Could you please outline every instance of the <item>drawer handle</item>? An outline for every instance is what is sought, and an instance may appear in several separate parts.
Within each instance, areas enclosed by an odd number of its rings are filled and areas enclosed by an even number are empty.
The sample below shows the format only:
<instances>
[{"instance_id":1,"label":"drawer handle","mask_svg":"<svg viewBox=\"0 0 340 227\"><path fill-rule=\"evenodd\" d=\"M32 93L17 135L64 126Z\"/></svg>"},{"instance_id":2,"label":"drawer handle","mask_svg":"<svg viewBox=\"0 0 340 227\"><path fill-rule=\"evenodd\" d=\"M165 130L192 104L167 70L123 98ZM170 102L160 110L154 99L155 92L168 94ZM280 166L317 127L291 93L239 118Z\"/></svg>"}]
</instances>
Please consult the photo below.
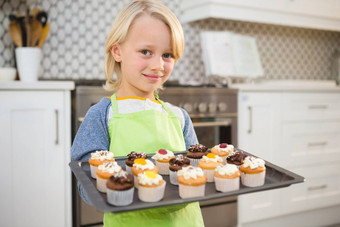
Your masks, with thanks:
<instances>
[{"instance_id":1,"label":"drawer handle","mask_svg":"<svg viewBox=\"0 0 340 227\"><path fill-rule=\"evenodd\" d=\"M324 185L309 187L308 186L308 191L319 190L324 189L328 187L325 183Z\"/></svg>"},{"instance_id":2,"label":"drawer handle","mask_svg":"<svg viewBox=\"0 0 340 227\"><path fill-rule=\"evenodd\" d=\"M328 107L328 105L311 105L307 107L309 108L307 109L327 109Z\"/></svg>"},{"instance_id":3,"label":"drawer handle","mask_svg":"<svg viewBox=\"0 0 340 227\"><path fill-rule=\"evenodd\" d=\"M308 143L308 147L322 146L326 146L328 143L325 141L321 142L312 142Z\"/></svg>"},{"instance_id":4,"label":"drawer handle","mask_svg":"<svg viewBox=\"0 0 340 227\"><path fill-rule=\"evenodd\" d=\"M249 113L249 125L248 134L251 134L252 132L252 107L250 106L248 107Z\"/></svg>"}]
</instances>

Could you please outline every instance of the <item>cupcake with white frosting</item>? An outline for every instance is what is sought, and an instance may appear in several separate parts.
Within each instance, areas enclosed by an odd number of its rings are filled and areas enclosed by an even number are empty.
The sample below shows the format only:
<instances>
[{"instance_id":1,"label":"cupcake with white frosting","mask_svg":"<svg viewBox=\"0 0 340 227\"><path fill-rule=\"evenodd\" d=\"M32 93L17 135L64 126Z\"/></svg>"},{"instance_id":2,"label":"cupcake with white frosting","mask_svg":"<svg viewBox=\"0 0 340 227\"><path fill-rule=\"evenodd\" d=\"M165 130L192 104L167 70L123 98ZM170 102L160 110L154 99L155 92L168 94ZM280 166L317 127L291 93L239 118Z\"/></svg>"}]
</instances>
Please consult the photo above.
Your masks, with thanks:
<instances>
[{"instance_id":1,"label":"cupcake with white frosting","mask_svg":"<svg viewBox=\"0 0 340 227\"><path fill-rule=\"evenodd\" d=\"M154 159L157 167L159 168L159 174L164 175L169 175L169 163L170 159L174 158L175 156L173 152L168 150L163 149L159 149L157 153L151 157Z\"/></svg>"},{"instance_id":2,"label":"cupcake with white frosting","mask_svg":"<svg viewBox=\"0 0 340 227\"><path fill-rule=\"evenodd\" d=\"M234 153L234 146L230 144L224 143L220 143L222 144L215 145L215 146L211 148L211 152L217 155L223 159L223 164L226 164L226 159L233 151Z\"/></svg>"},{"instance_id":3,"label":"cupcake with white frosting","mask_svg":"<svg viewBox=\"0 0 340 227\"><path fill-rule=\"evenodd\" d=\"M217 166L222 165L223 161L222 158L217 155L213 153L208 153L208 154L203 156L201 160L199 161L198 166L202 169L204 173L207 178L207 182L214 182L214 171Z\"/></svg>"},{"instance_id":4,"label":"cupcake with white frosting","mask_svg":"<svg viewBox=\"0 0 340 227\"><path fill-rule=\"evenodd\" d=\"M251 156L247 156L244 160L242 165L240 166L241 176L241 180L242 184L249 187L253 187L262 186L265 182L265 176L266 172L265 161L259 158L256 158Z\"/></svg>"},{"instance_id":5,"label":"cupcake with white frosting","mask_svg":"<svg viewBox=\"0 0 340 227\"><path fill-rule=\"evenodd\" d=\"M205 187L207 180L206 176L205 176L203 171L200 167L188 166L183 168L177 172L178 177L179 189L179 196L184 199L184 198L188 198L204 196L205 194Z\"/></svg>"},{"instance_id":6,"label":"cupcake with white frosting","mask_svg":"<svg viewBox=\"0 0 340 227\"><path fill-rule=\"evenodd\" d=\"M137 177L139 173L143 173L143 172L148 170L157 173L159 172L159 170L157 166L155 166L153 162L147 159L139 158L138 158L134 160L134 163L132 169L131 169L134 176L134 184L137 189L138 187L138 181Z\"/></svg>"},{"instance_id":7,"label":"cupcake with white frosting","mask_svg":"<svg viewBox=\"0 0 340 227\"><path fill-rule=\"evenodd\" d=\"M226 165L217 166L215 170L214 177L216 190L218 191L225 192L236 190L238 190L240 186L240 172L237 166L232 164L228 164Z\"/></svg>"},{"instance_id":8,"label":"cupcake with white frosting","mask_svg":"<svg viewBox=\"0 0 340 227\"><path fill-rule=\"evenodd\" d=\"M107 190L106 183L109 178L116 173L122 171L122 169L118 164L117 162L113 161L109 162L106 162L101 165L98 166L96 174L97 176L96 184L97 188L100 192L106 193Z\"/></svg>"},{"instance_id":9,"label":"cupcake with white frosting","mask_svg":"<svg viewBox=\"0 0 340 227\"><path fill-rule=\"evenodd\" d=\"M153 171L145 171L143 172L138 174L138 197L141 201L146 202L157 202L161 200L164 196L165 189L166 183L163 179L161 175L158 174Z\"/></svg>"},{"instance_id":10,"label":"cupcake with white frosting","mask_svg":"<svg viewBox=\"0 0 340 227\"><path fill-rule=\"evenodd\" d=\"M112 152L106 150L102 150L100 151L96 151L92 153L90 158L89 161L91 173L91 177L95 179L97 178L97 174L96 174L98 166L106 162L114 161L114 156Z\"/></svg>"}]
</instances>

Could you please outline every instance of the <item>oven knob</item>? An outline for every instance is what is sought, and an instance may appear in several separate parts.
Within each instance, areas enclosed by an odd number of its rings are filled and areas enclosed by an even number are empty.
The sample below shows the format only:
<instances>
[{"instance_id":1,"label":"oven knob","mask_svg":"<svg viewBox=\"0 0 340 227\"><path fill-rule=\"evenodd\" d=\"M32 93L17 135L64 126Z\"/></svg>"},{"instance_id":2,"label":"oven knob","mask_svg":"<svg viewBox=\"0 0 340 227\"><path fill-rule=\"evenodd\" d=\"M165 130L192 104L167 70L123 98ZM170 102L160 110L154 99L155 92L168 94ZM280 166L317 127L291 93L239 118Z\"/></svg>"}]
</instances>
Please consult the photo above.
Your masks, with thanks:
<instances>
[{"instance_id":1,"label":"oven knob","mask_svg":"<svg viewBox=\"0 0 340 227\"><path fill-rule=\"evenodd\" d=\"M208 107L207 104L208 103L201 102L203 103L199 103L197 107L198 112L203 113L207 112Z\"/></svg>"},{"instance_id":2,"label":"oven knob","mask_svg":"<svg viewBox=\"0 0 340 227\"><path fill-rule=\"evenodd\" d=\"M217 110L217 104L214 102L208 104L208 109L210 113L215 113Z\"/></svg>"},{"instance_id":3,"label":"oven knob","mask_svg":"<svg viewBox=\"0 0 340 227\"><path fill-rule=\"evenodd\" d=\"M192 104L188 103L184 103L182 107L184 108L182 109L184 109L189 113L191 113L193 110Z\"/></svg>"},{"instance_id":4,"label":"oven knob","mask_svg":"<svg viewBox=\"0 0 340 227\"><path fill-rule=\"evenodd\" d=\"M228 106L227 105L226 103L222 102L221 101L218 105L218 111L221 112L225 112L226 111Z\"/></svg>"}]
</instances>

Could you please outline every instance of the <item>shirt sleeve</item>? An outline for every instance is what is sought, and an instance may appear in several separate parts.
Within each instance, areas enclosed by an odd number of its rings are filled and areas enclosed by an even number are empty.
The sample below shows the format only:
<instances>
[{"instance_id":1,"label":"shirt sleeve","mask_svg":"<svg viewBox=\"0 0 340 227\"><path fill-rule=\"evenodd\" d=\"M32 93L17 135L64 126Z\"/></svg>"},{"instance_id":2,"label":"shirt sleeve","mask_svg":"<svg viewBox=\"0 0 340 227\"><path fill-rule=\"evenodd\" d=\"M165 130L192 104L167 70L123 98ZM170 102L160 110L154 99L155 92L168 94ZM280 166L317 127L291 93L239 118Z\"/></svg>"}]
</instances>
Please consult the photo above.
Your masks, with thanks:
<instances>
[{"instance_id":1,"label":"shirt sleeve","mask_svg":"<svg viewBox=\"0 0 340 227\"><path fill-rule=\"evenodd\" d=\"M183 130L183 134L186 146L186 150L188 150L191 144L192 145L197 144L199 143L197 137L196 133L193 126L192 122L187 112L182 108L180 108L184 116L184 122L185 122Z\"/></svg>"}]
</instances>

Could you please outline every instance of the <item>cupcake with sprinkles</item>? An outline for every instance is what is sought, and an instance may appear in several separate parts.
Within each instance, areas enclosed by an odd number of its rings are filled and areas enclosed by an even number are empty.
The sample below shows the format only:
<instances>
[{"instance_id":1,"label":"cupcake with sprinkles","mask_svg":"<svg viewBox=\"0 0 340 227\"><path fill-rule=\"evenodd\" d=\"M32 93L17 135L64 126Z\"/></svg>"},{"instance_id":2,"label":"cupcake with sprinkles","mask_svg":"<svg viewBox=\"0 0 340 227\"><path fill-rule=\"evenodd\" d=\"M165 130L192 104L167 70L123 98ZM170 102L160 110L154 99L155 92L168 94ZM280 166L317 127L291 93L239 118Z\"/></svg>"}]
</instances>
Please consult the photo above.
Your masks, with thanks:
<instances>
[{"instance_id":1,"label":"cupcake with sprinkles","mask_svg":"<svg viewBox=\"0 0 340 227\"><path fill-rule=\"evenodd\" d=\"M175 156L177 157L170 159L169 164L170 182L170 183L174 185L178 185L177 174L178 171L182 169L182 167L190 166L190 160L187 158L186 158L181 154L177 155Z\"/></svg>"},{"instance_id":2,"label":"cupcake with sprinkles","mask_svg":"<svg viewBox=\"0 0 340 227\"><path fill-rule=\"evenodd\" d=\"M208 153L208 154L203 156L201 160L199 161L198 166L202 169L204 173L207 178L207 182L214 182L214 178L215 168L220 165L222 165L223 160L222 159L222 158L217 155L213 153Z\"/></svg>"},{"instance_id":3,"label":"cupcake with sprinkles","mask_svg":"<svg viewBox=\"0 0 340 227\"><path fill-rule=\"evenodd\" d=\"M253 187L262 186L265 182L266 169L265 165L265 161L259 158L256 158L251 156L247 156L244 160L242 165L240 166L241 176L241 180L242 184L249 187Z\"/></svg>"},{"instance_id":4,"label":"cupcake with sprinkles","mask_svg":"<svg viewBox=\"0 0 340 227\"><path fill-rule=\"evenodd\" d=\"M96 179L97 177L97 172L98 166L106 162L114 161L114 156L112 152L106 150L102 150L100 151L96 151L92 153L91 152L91 156L89 160L91 175L92 178Z\"/></svg>"},{"instance_id":5,"label":"cupcake with sprinkles","mask_svg":"<svg viewBox=\"0 0 340 227\"><path fill-rule=\"evenodd\" d=\"M211 148L211 152L217 155L223 159L223 164L226 164L226 159L230 153L234 152L234 146L230 144L225 143L221 143L221 144L215 146Z\"/></svg>"},{"instance_id":6,"label":"cupcake with sprinkles","mask_svg":"<svg viewBox=\"0 0 340 227\"><path fill-rule=\"evenodd\" d=\"M205 187L207 180L201 168L192 166L187 166L178 171L179 195L181 198L186 199L184 198L200 197L205 195Z\"/></svg>"},{"instance_id":7,"label":"cupcake with sprinkles","mask_svg":"<svg viewBox=\"0 0 340 227\"><path fill-rule=\"evenodd\" d=\"M153 171L146 171L138 174L138 196L141 201L146 202L157 202L161 200L164 196L165 189L166 183L163 179L161 175L158 174Z\"/></svg>"},{"instance_id":8,"label":"cupcake with sprinkles","mask_svg":"<svg viewBox=\"0 0 340 227\"><path fill-rule=\"evenodd\" d=\"M153 162L147 159L139 158L138 158L134 160L134 163L132 168L132 172L134 176L134 184L137 189L138 187L138 182L137 178L139 173L143 173L145 171L152 171L158 174L159 170L157 166L155 166Z\"/></svg>"},{"instance_id":9,"label":"cupcake with sprinkles","mask_svg":"<svg viewBox=\"0 0 340 227\"><path fill-rule=\"evenodd\" d=\"M218 166L215 170L214 177L216 190L222 192L226 192L236 190L238 190L240 186L240 172L236 165L230 164L225 164L227 165L222 165Z\"/></svg>"},{"instance_id":10,"label":"cupcake with sprinkles","mask_svg":"<svg viewBox=\"0 0 340 227\"><path fill-rule=\"evenodd\" d=\"M169 175L169 163L170 159L174 158L175 156L173 152L165 149L159 149L157 153L151 157L154 159L157 167L159 168L159 174L164 175Z\"/></svg>"},{"instance_id":11,"label":"cupcake with sprinkles","mask_svg":"<svg viewBox=\"0 0 340 227\"><path fill-rule=\"evenodd\" d=\"M195 145L191 145L186 156L190 159L190 163L194 166L198 167L198 163L203 156L207 154L208 154L208 148L205 146L201 144L197 144Z\"/></svg>"},{"instance_id":12,"label":"cupcake with sprinkles","mask_svg":"<svg viewBox=\"0 0 340 227\"><path fill-rule=\"evenodd\" d=\"M132 151L131 153L127 155L127 158L125 162L125 169L128 173L132 174L132 170L131 169L134 163L134 160L138 158L140 158L147 159L148 157L145 152L138 152Z\"/></svg>"},{"instance_id":13,"label":"cupcake with sprinkles","mask_svg":"<svg viewBox=\"0 0 340 227\"><path fill-rule=\"evenodd\" d=\"M113 175L109 178L106 184L107 190L107 199L108 203L109 203L116 206L126 206L132 203L133 202L134 190L134 180L133 175L128 173L125 171L119 171Z\"/></svg>"},{"instance_id":14,"label":"cupcake with sprinkles","mask_svg":"<svg viewBox=\"0 0 340 227\"><path fill-rule=\"evenodd\" d=\"M122 169L118 164L117 162L113 161L109 162L106 162L101 165L98 166L96 174L97 174L97 179L96 183L97 189L101 192L106 193L106 183L109 178L114 174L120 171L122 171Z\"/></svg>"}]
</instances>

